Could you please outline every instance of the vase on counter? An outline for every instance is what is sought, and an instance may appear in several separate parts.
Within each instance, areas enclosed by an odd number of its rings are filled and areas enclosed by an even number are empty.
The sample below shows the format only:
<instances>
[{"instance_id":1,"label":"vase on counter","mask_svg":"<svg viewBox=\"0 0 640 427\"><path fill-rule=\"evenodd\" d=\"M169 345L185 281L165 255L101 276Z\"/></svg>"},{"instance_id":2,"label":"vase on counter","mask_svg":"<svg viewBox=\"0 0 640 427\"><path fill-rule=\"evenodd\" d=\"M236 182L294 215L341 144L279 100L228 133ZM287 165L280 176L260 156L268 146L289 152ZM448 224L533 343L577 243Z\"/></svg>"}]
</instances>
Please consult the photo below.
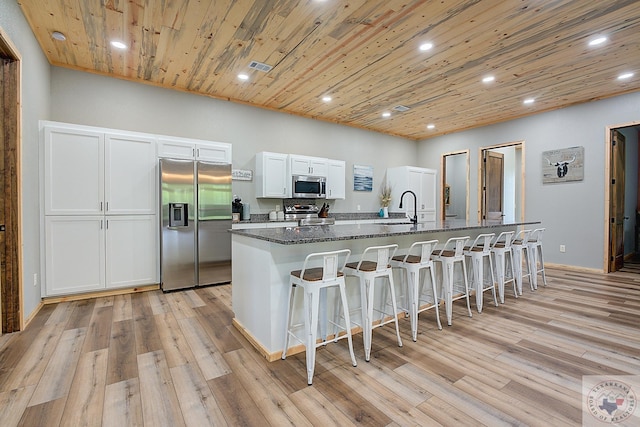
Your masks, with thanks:
<instances>
[{"instance_id":1,"label":"vase on counter","mask_svg":"<svg viewBox=\"0 0 640 427\"><path fill-rule=\"evenodd\" d=\"M386 206L384 207L382 207L382 217L385 218L389 218L388 207Z\"/></svg>"}]
</instances>

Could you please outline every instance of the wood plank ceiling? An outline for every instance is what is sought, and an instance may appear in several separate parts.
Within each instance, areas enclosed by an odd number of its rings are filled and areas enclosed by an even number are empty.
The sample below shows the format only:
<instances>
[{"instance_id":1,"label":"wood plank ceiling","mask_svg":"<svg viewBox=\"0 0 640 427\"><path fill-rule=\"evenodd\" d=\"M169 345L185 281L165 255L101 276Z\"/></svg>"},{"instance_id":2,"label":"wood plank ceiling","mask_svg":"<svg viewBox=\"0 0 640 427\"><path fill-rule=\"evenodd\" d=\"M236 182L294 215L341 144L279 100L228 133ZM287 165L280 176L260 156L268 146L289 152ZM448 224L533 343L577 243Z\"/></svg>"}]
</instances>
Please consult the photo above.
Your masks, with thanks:
<instances>
[{"instance_id":1,"label":"wood plank ceiling","mask_svg":"<svg viewBox=\"0 0 640 427\"><path fill-rule=\"evenodd\" d=\"M528 0L346 0L144 0L18 0L50 64L176 89L419 140L446 133L477 127L640 89L640 1ZM269 73L248 68L253 60L273 66ZM594 48L587 44L596 35L605 35L608 41ZM126 44L127 50L114 49L109 42L117 38ZM51 38L54 30L66 34L66 42ZM622 81L616 78L622 72L636 72L632 78ZM434 48L421 52L419 45L432 42ZM393 110L398 104L411 108L403 113ZM496 80L483 84L481 79L491 74ZM239 73L247 73L248 81L238 80ZM525 98L535 98L534 104L523 105ZM332 96L331 102L322 102L322 96Z\"/></svg>"}]
</instances>

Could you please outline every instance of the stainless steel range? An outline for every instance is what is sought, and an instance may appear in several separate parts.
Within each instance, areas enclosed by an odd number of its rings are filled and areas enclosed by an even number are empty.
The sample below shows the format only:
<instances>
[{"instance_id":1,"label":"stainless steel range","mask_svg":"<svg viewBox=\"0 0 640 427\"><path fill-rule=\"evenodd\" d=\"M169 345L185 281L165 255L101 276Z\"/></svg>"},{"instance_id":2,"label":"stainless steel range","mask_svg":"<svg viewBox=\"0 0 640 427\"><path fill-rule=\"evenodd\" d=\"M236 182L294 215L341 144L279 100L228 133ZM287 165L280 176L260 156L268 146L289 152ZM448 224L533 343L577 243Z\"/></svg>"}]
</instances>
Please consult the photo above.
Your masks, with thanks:
<instances>
[{"instance_id":1,"label":"stainless steel range","mask_svg":"<svg viewBox=\"0 0 640 427\"><path fill-rule=\"evenodd\" d=\"M300 226L311 225L331 225L335 223L334 218L319 218L320 208L314 203L300 203L300 200L284 200L283 205L284 205L285 219L288 220L297 220Z\"/></svg>"}]
</instances>

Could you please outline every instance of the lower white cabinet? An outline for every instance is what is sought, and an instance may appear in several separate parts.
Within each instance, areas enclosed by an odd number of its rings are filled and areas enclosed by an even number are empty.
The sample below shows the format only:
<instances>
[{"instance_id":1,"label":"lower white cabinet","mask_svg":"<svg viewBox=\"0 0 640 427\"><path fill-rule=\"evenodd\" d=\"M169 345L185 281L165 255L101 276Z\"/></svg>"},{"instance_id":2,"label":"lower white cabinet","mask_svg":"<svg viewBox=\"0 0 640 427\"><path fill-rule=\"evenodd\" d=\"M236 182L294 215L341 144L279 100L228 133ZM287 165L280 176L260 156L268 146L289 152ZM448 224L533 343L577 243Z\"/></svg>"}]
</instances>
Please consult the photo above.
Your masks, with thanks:
<instances>
[{"instance_id":1,"label":"lower white cabinet","mask_svg":"<svg viewBox=\"0 0 640 427\"><path fill-rule=\"evenodd\" d=\"M158 233L156 225L155 216L139 215L135 216L116 216L106 217L105 242L106 264L106 273L105 288L111 288L128 287L140 285L145 285L158 283L156 272L157 268L156 241Z\"/></svg>"},{"instance_id":2,"label":"lower white cabinet","mask_svg":"<svg viewBox=\"0 0 640 427\"><path fill-rule=\"evenodd\" d=\"M53 296L158 283L157 276L156 246L157 232L155 215L133 215L129 216L45 216L45 296Z\"/></svg>"}]
</instances>

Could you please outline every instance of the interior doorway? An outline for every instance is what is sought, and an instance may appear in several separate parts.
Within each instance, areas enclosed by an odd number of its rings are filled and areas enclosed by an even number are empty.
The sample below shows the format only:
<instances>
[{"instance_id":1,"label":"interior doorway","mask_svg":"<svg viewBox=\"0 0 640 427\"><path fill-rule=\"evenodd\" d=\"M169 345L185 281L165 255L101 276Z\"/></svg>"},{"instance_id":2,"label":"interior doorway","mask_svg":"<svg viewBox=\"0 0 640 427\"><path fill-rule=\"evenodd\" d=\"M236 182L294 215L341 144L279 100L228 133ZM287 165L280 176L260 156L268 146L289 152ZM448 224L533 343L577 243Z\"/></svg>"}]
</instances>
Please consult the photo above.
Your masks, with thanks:
<instances>
[{"instance_id":1,"label":"interior doorway","mask_svg":"<svg viewBox=\"0 0 640 427\"><path fill-rule=\"evenodd\" d=\"M0 190L2 194L0 201L0 313L3 334L20 330L22 325L21 265L20 200L19 176L20 142L20 70L21 62L17 50L0 28L0 109L2 116L0 123Z\"/></svg>"},{"instance_id":2,"label":"interior doorway","mask_svg":"<svg viewBox=\"0 0 640 427\"><path fill-rule=\"evenodd\" d=\"M488 220L495 221L511 222L524 220L525 205L524 178L525 161L524 156L524 141L519 141L480 148L479 156L478 197L478 221Z\"/></svg>"},{"instance_id":3,"label":"interior doorway","mask_svg":"<svg viewBox=\"0 0 640 427\"><path fill-rule=\"evenodd\" d=\"M605 257L603 263L606 272L613 272L623 269L635 272L640 259L640 192L639 188L640 178L639 168L640 158L639 150L640 122L636 122L608 127L606 134L606 154L605 173L608 184L605 188L605 235Z\"/></svg>"},{"instance_id":4,"label":"interior doorway","mask_svg":"<svg viewBox=\"0 0 640 427\"><path fill-rule=\"evenodd\" d=\"M440 217L443 219L462 219L466 221L469 219L469 149L442 154L441 159L441 178Z\"/></svg>"}]
</instances>

